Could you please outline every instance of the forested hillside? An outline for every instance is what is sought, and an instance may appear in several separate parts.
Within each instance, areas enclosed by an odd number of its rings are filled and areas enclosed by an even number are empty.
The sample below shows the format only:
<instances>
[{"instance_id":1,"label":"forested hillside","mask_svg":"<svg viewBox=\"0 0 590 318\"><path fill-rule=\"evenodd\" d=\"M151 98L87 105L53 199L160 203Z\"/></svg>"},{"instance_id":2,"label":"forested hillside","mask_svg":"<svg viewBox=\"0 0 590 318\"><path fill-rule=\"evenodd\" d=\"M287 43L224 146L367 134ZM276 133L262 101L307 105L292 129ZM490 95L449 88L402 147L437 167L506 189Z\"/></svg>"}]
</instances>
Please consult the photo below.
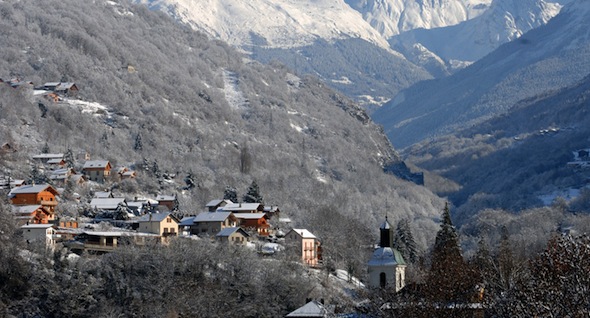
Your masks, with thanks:
<instances>
[{"instance_id":1,"label":"forested hillside","mask_svg":"<svg viewBox=\"0 0 590 318\"><path fill-rule=\"evenodd\" d=\"M158 174L142 173L124 189L129 193L181 193L178 185L190 173L196 182L197 188L180 194L181 209L188 214L199 212L208 200L222 197L225 186L236 187L240 197L253 180L257 180L266 203L277 205L299 225L322 209L330 209L362 226L374 226L387 212L394 220L409 218L419 230L419 240L424 246L432 234L433 218L440 210L441 200L427 190L382 173L382 164L399 159L384 135L354 103L312 77L299 77L280 65L265 66L247 60L223 43L209 40L204 36L178 24L163 13L151 12L144 6L110 2L81 3L76 1L51 1L40 7L35 1L7 1L0 4L3 53L5 57L0 63L2 78L16 77L36 83L59 81L74 81L80 89L77 99L100 103L107 110L83 111L69 103L52 103L44 101L41 109L28 91L2 86L1 140L14 143L19 152L2 157L3 169L8 170L14 178L26 179L30 171L29 158L47 146L51 152L88 151L93 158L110 160L115 165L130 165L136 169L157 166L159 171L178 175L174 183L164 182Z\"/></svg>"},{"instance_id":2,"label":"forested hillside","mask_svg":"<svg viewBox=\"0 0 590 318\"><path fill-rule=\"evenodd\" d=\"M590 212L588 200L588 170L567 163L574 161L574 152L589 147L588 135L590 118L588 112L590 89L590 76L580 82L567 88L524 100L517 104L506 114L485 122L475 127L411 147L407 151L409 159L425 169L438 173L454 181L461 188L455 189L439 187L441 194L446 194L459 208L458 221L465 222L475 212L490 208L514 211L551 204L552 198L562 197L560 202L566 210L576 213L586 213Z\"/></svg>"}]
</instances>

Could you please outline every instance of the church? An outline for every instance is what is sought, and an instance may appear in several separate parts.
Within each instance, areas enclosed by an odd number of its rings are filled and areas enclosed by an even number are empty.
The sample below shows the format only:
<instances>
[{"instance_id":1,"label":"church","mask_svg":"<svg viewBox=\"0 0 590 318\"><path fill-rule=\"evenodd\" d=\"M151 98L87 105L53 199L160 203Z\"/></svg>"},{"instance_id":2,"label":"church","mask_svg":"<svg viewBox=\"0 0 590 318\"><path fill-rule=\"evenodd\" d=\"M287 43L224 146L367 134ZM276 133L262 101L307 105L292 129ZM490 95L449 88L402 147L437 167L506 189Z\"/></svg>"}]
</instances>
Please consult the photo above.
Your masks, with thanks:
<instances>
[{"instance_id":1,"label":"church","mask_svg":"<svg viewBox=\"0 0 590 318\"><path fill-rule=\"evenodd\" d=\"M387 216L380 228L380 243L378 248L374 252L368 263L369 283L369 287L374 288L384 288L393 289L397 292L405 286L405 274L406 264L400 252L393 247L393 229L388 221Z\"/></svg>"}]
</instances>

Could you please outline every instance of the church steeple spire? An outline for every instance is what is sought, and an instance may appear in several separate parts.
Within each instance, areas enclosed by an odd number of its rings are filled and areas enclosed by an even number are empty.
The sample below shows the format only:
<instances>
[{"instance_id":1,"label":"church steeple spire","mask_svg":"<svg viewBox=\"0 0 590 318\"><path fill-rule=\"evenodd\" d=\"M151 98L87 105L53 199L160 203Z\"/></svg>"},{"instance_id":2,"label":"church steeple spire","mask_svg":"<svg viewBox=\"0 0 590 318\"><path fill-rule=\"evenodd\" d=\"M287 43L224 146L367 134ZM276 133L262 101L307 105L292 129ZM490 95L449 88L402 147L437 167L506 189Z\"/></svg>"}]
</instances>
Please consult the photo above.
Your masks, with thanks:
<instances>
[{"instance_id":1,"label":"church steeple spire","mask_svg":"<svg viewBox=\"0 0 590 318\"><path fill-rule=\"evenodd\" d=\"M385 220L380 227L380 247L388 247L393 248L393 230L391 225L388 221L388 218L386 214Z\"/></svg>"}]
</instances>

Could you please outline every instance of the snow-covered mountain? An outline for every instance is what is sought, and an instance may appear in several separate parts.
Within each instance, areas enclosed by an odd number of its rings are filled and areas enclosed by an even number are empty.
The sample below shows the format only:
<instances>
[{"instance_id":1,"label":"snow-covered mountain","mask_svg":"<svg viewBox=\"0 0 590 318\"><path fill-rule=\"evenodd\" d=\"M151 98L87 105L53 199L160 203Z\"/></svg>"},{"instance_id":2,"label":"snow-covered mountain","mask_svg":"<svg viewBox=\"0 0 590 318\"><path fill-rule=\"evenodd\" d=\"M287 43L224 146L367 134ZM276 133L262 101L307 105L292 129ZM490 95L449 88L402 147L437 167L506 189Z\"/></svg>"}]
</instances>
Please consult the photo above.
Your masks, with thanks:
<instances>
[{"instance_id":1,"label":"snow-covered mountain","mask_svg":"<svg viewBox=\"0 0 590 318\"><path fill-rule=\"evenodd\" d=\"M478 16L487 10L492 0L344 0L354 9L362 13L364 19L372 25L383 37L387 39L393 36L415 29L431 29L455 25Z\"/></svg>"},{"instance_id":2,"label":"snow-covered mountain","mask_svg":"<svg viewBox=\"0 0 590 318\"><path fill-rule=\"evenodd\" d=\"M284 0L253 0L247 1L225 0L133 0L154 9L161 10L215 39L220 39L250 54L255 59L265 62L275 60L285 64L300 74L314 74L330 85L371 108L381 105L393 97L401 90L421 80L447 76L489 52L504 42L516 37L533 27L543 24L559 11L559 5L548 4L546 0Z\"/></svg>"},{"instance_id":3,"label":"snow-covered mountain","mask_svg":"<svg viewBox=\"0 0 590 318\"><path fill-rule=\"evenodd\" d=\"M485 57L463 70L447 78L420 83L402 92L392 101L384 106L373 114L374 120L383 125L387 133L396 146L405 147L432 136L443 134L476 124L487 118L503 113L520 100L528 98L570 85L580 80L590 73L590 0L576 0L565 6L560 13L545 25L532 30L516 40L505 44Z\"/></svg>"},{"instance_id":4,"label":"snow-covered mountain","mask_svg":"<svg viewBox=\"0 0 590 318\"><path fill-rule=\"evenodd\" d=\"M256 45L274 48L286 48L306 46L311 44L318 39L331 40L350 38L362 38L383 48L389 47L384 38L363 19L360 13L354 10L342 0L316 0L312 1L292 0L251 0L245 1L215 0L139 0L135 2L147 4L151 7L163 9L182 21L214 37L222 40L232 45L240 47Z\"/></svg>"},{"instance_id":5,"label":"snow-covered mountain","mask_svg":"<svg viewBox=\"0 0 590 318\"><path fill-rule=\"evenodd\" d=\"M401 50L419 44L448 63L452 61L461 61L472 62L478 60L498 47L502 44L513 40L530 30L545 24L553 17L558 14L562 6L558 3L553 3L543 0L495 0L484 13L474 18L451 26L433 29L413 29L391 38L390 42L394 48Z\"/></svg>"}]
</instances>

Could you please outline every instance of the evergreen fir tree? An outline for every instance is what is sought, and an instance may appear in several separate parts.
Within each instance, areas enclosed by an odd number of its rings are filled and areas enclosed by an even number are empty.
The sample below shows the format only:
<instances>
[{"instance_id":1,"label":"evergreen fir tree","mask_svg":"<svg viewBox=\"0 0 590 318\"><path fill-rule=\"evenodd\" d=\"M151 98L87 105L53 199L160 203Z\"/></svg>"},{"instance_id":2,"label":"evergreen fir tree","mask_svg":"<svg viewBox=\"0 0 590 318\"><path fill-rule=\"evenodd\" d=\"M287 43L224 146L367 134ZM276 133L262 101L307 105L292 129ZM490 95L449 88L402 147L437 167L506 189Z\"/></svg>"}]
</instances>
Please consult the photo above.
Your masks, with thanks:
<instances>
[{"instance_id":1,"label":"evergreen fir tree","mask_svg":"<svg viewBox=\"0 0 590 318\"><path fill-rule=\"evenodd\" d=\"M69 147L64 155L64 160L68 168L73 168L75 162L73 153L71 149Z\"/></svg>"},{"instance_id":2,"label":"evergreen fir tree","mask_svg":"<svg viewBox=\"0 0 590 318\"><path fill-rule=\"evenodd\" d=\"M47 154L51 151L50 150L48 143L46 142L43 147L41 151L43 154Z\"/></svg>"},{"instance_id":3,"label":"evergreen fir tree","mask_svg":"<svg viewBox=\"0 0 590 318\"><path fill-rule=\"evenodd\" d=\"M415 263L417 261L418 253L418 249L412 233L408 219L404 219L399 222L396 228L394 239L393 243L395 248L399 250L402 254L403 258L411 263Z\"/></svg>"},{"instance_id":4,"label":"evergreen fir tree","mask_svg":"<svg viewBox=\"0 0 590 318\"><path fill-rule=\"evenodd\" d=\"M252 181L252 182L243 198L243 202L250 203L263 203L263 198L260 194L258 185L257 185L256 181Z\"/></svg>"},{"instance_id":5,"label":"evergreen fir tree","mask_svg":"<svg viewBox=\"0 0 590 318\"><path fill-rule=\"evenodd\" d=\"M229 200L235 203L239 202L238 201L237 196L237 192L236 188L228 186L226 186L224 191L224 195L223 199L225 200Z\"/></svg>"},{"instance_id":6,"label":"evergreen fir tree","mask_svg":"<svg viewBox=\"0 0 590 318\"><path fill-rule=\"evenodd\" d=\"M427 279L427 293L431 301L446 303L454 303L469 302L473 294L474 287L473 276L462 256L457 232L451 220L448 204L446 204L443 213L439 231L437 233L431 259L431 267Z\"/></svg>"},{"instance_id":7,"label":"evergreen fir tree","mask_svg":"<svg viewBox=\"0 0 590 318\"><path fill-rule=\"evenodd\" d=\"M143 148L142 138L140 133L139 132L136 136L135 140L134 149L136 151L141 151Z\"/></svg>"}]
</instances>

